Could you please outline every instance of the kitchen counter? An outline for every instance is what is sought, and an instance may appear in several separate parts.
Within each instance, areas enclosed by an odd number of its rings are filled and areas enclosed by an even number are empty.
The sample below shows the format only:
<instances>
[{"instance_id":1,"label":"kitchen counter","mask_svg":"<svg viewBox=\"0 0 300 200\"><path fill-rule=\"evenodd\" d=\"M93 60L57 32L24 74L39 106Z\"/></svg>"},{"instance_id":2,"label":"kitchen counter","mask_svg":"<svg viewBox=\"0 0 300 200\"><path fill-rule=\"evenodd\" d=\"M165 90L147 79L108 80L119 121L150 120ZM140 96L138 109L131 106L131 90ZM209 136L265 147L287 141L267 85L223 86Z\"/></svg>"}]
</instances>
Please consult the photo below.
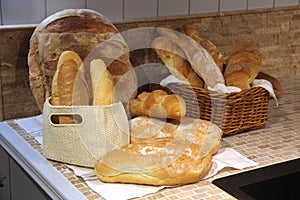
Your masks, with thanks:
<instances>
[{"instance_id":1,"label":"kitchen counter","mask_svg":"<svg viewBox=\"0 0 300 200\"><path fill-rule=\"evenodd\" d=\"M200 181L196 183L172 188L167 188L162 190L157 193L145 196L137 199L218 199L222 200L227 199L235 199L230 195L211 183L214 179L241 172L289 160L295 159L300 157L300 135L298 131L300 127L299 121L300 117L300 76L280 77L279 79L282 85L282 93L279 99L279 106L276 108L274 99L270 99L269 106L269 118L268 122L265 126L255 130L245 132L231 136L227 136L222 139L222 145L226 145L236 150L246 157L258 163L257 166L240 170L229 168L225 168L216 175L208 179ZM13 120L9 120L4 122L0 123L0 144L41 187L48 195L54 199L102 199L99 195L89 188L87 184L80 178L75 175L65 164L48 160L41 155L42 149L39 143Z\"/></svg>"}]
</instances>

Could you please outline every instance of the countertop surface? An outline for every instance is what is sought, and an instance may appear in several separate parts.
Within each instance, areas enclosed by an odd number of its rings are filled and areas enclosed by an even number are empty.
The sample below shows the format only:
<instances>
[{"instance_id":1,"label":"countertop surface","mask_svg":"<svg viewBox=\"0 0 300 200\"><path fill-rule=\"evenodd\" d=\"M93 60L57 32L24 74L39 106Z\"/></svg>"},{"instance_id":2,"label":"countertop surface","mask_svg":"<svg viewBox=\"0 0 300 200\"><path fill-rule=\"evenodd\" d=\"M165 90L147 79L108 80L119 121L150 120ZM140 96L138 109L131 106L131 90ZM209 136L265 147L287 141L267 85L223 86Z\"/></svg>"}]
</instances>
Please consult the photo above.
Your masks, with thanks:
<instances>
[{"instance_id":1,"label":"countertop surface","mask_svg":"<svg viewBox=\"0 0 300 200\"><path fill-rule=\"evenodd\" d=\"M257 166L240 170L229 168L225 168L216 175L208 179L203 180L193 184L170 188L166 188L156 193L145 196L137 199L208 199L236 199L216 186L212 184L212 180L222 177L265 166L271 165L285 161L292 160L300 157L300 135L298 132L300 128L299 120L300 118L300 76L293 76L291 77L283 77L279 78L282 86L282 92L278 99L280 105L276 107L274 99L270 99L269 104L269 119L266 125L258 129L244 132L234 135L223 137L222 144L231 147L246 157L258 163ZM55 169L67 180L64 185L72 190L72 187L77 188L80 194L88 199L103 199L98 194L89 188L85 181L75 175L72 170L62 163L46 160L47 164ZM13 120L10 120L5 122L16 133L39 154L42 154L42 148L38 141L37 141L23 129ZM1 130L1 135L7 134ZM4 141L5 136L0 138ZM5 141L0 142L3 145Z\"/></svg>"}]
</instances>

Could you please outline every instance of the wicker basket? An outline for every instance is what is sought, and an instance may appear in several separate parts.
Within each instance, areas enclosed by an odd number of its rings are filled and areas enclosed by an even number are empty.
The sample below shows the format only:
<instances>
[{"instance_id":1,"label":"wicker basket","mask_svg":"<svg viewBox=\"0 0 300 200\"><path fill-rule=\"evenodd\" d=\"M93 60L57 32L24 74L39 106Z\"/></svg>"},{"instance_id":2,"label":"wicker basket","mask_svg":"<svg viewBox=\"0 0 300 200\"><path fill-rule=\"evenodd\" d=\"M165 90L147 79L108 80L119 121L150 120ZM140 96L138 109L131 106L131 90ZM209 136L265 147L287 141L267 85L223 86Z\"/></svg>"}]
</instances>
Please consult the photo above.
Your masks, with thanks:
<instances>
[{"instance_id":1,"label":"wicker basket","mask_svg":"<svg viewBox=\"0 0 300 200\"><path fill-rule=\"evenodd\" d=\"M210 121L219 126L223 131L223 135L232 135L247 130L258 128L266 124L268 120L268 107L269 95L268 91L261 87L254 87L248 90L237 92L222 94L209 91L203 88L197 88L178 83L173 83L168 85L168 88L174 93L179 95L185 99L187 108L187 117L198 118Z\"/></svg>"}]
</instances>

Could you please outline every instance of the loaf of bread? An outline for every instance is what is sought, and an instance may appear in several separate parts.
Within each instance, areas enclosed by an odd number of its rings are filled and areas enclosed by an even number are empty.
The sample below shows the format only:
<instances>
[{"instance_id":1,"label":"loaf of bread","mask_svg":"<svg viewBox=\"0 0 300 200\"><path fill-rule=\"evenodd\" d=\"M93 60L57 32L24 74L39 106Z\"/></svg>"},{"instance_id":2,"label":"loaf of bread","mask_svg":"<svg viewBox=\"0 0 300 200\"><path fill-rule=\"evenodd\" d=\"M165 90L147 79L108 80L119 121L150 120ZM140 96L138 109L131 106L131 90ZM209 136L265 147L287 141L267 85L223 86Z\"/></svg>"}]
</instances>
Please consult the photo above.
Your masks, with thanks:
<instances>
[{"instance_id":1,"label":"loaf of bread","mask_svg":"<svg viewBox=\"0 0 300 200\"><path fill-rule=\"evenodd\" d=\"M269 81L272 85L274 92L277 98L281 93L281 85L280 81L276 78L268 74L263 72L259 72L257 76L256 75L256 79L264 79Z\"/></svg>"},{"instance_id":2,"label":"loaf of bread","mask_svg":"<svg viewBox=\"0 0 300 200\"><path fill-rule=\"evenodd\" d=\"M250 85L261 70L262 60L260 53L256 46L254 44L247 42L239 42L233 49L226 62L226 66L224 74L225 81L227 86L234 86L244 90L250 89Z\"/></svg>"},{"instance_id":3,"label":"loaf of bread","mask_svg":"<svg viewBox=\"0 0 300 200\"><path fill-rule=\"evenodd\" d=\"M143 116L137 117L129 121L130 129L130 143L155 143L159 139L164 138L168 138L171 140L175 139L190 142L202 146L202 150L201 155L214 154L218 151L221 145L221 138L223 133L221 129L217 126L209 121L198 119L187 118L183 118L175 123L171 122L167 122L159 119Z\"/></svg>"},{"instance_id":4,"label":"loaf of bread","mask_svg":"<svg viewBox=\"0 0 300 200\"><path fill-rule=\"evenodd\" d=\"M56 71L58 72L63 65L66 65L66 63L72 63L76 65L77 69L79 69L82 64L82 61L78 54L72 51L64 51L60 56L58 60L57 67L56 66L57 70ZM59 98L57 80L58 82L58 75L59 73L55 73L53 77L52 84L52 93L50 103L55 106L56 105L60 105L60 101Z\"/></svg>"},{"instance_id":5,"label":"loaf of bread","mask_svg":"<svg viewBox=\"0 0 300 200\"><path fill-rule=\"evenodd\" d=\"M193 24L188 24L184 26L184 28L185 34L192 38L194 40L198 43L205 49L210 53L217 65L223 73L224 59L224 58L219 49L210 41L202 37L201 35Z\"/></svg>"},{"instance_id":6,"label":"loaf of bread","mask_svg":"<svg viewBox=\"0 0 300 200\"><path fill-rule=\"evenodd\" d=\"M151 44L152 49L153 49L160 58L165 65L169 70L171 74L180 79L186 81L192 85L190 86L197 87L203 87L203 81L197 74L193 69L190 64L186 59L184 53L178 45L172 41L169 37L165 36L161 36L154 39Z\"/></svg>"},{"instance_id":7,"label":"loaf of bread","mask_svg":"<svg viewBox=\"0 0 300 200\"><path fill-rule=\"evenodd\" d=\"M189 142L178 140L173 140L171 141L167 138L163 139L160 139L156 142L151 144L135 143L127 145L109 152L101 157L95 164L94 169L96 175L102 182L113 182L141 184L158 186L161 185L168 186L192 183L200 180L202 178L208 173L212 165L212 156L209 154L204 157L201 157L201 146Z\"/></svg>"},{"instance_id":8,"label":"loaf of bread","mask_svg":"<svg viewBox=\"0 0 300 200\"><path fill-rule=\"evenodd\" d=\"M30 45L28 57L29 73L30 87L41 111L42 110L45 99L53 93L51 89L53 76L56 70L58 59L62 52L69 50L76 52L83 61L99 44L109 39L113 36L119 34L119 32L115 26L105 17L101 14L95 11L87 9L66 9L50 16L43 20L35 29L30 39ZM128 54L127 54L116 59L109 63L105 63L113 76L117 79L132 69ZM119 40L124 48L120 54L124 52L128 52L128 48L124 40ZM133 79L129 82L136 87L137 83L133 74ZM89 75L89 66L85 69L86 75ZM113 51L118 51L117 49L113 49ZM120 34L118 38L122 38Z\"/></svg>"},{"instance_id":9,"label":"loaf of bread","mask_svg":"<svg viewBox=\"0 0 300 200\"><path fill-rule=\"evenodd\" d=\"M129 105L129 110L131 117L140 116L148 116L162 118L179 119L186 115L186 105L184 101L181 97L174 94L169 94L165 91L161 90L155 90L151 92L143 92L138 95L136 99L134 99L130 100Z\"/></svg>"},{"instance_id":10,"label":"loaf of bread","mask_svg":"<svg viewBox=\"0 0 300 200\"><path fill-rule=\"evenodd\" d=\"M110 73L107 69L105 63L100 59L96 59L91 61L90 68L90 75L92 83L93 93L93 105L97 106L108 105L112 104L112 100L113 94L114 84L113 79Z\"/></svg>"},{"instance_id":11,"label":"loaf of bread","mask_svg":"<svg viewBox=\"0 0 300 200\"><path fill-rule=\"evenodd\" d=\"M211 55L199 44L194 40L184 34L182 34L178 38L171 29L168 29L164 27L158 27L157 29L160 34L168 37L176 44L182 49L186 57L194 71L202 78L207 87L209 87L213 88L217 83L224 84L225 84L224 78L222 73L220 69L215 62Z\"/></svg>"}]
</instances>

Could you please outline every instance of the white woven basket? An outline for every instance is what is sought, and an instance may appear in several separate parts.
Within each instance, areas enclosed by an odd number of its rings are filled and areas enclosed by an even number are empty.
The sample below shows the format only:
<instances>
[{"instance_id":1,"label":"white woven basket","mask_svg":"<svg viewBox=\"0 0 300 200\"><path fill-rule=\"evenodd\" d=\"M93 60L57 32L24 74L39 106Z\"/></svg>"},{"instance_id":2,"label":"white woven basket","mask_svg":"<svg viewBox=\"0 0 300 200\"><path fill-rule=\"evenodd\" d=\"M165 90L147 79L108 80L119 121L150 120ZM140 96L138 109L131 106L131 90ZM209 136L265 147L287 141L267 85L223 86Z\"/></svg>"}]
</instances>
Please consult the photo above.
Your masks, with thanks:
<instances>
[{"instance_id":1,"label":"white woven basket","mask_svg":"<svg viewBox=\"0 0 300 200\"><path fill-rule=\"evenodd\" d=\"M46 158L58 161L81 166L90 167L94 167L94 164L100 156L107 152L125 145L129 144L130 137L128 119L122 103L116 103L109 106L53 106L49 103L49 99L47 99L44 105L43 116L43 154ZM56 124L52 122L51 117L55 115L77 115L81 117L81 122L77 124Z\"/></svg>"}]
</instances>

